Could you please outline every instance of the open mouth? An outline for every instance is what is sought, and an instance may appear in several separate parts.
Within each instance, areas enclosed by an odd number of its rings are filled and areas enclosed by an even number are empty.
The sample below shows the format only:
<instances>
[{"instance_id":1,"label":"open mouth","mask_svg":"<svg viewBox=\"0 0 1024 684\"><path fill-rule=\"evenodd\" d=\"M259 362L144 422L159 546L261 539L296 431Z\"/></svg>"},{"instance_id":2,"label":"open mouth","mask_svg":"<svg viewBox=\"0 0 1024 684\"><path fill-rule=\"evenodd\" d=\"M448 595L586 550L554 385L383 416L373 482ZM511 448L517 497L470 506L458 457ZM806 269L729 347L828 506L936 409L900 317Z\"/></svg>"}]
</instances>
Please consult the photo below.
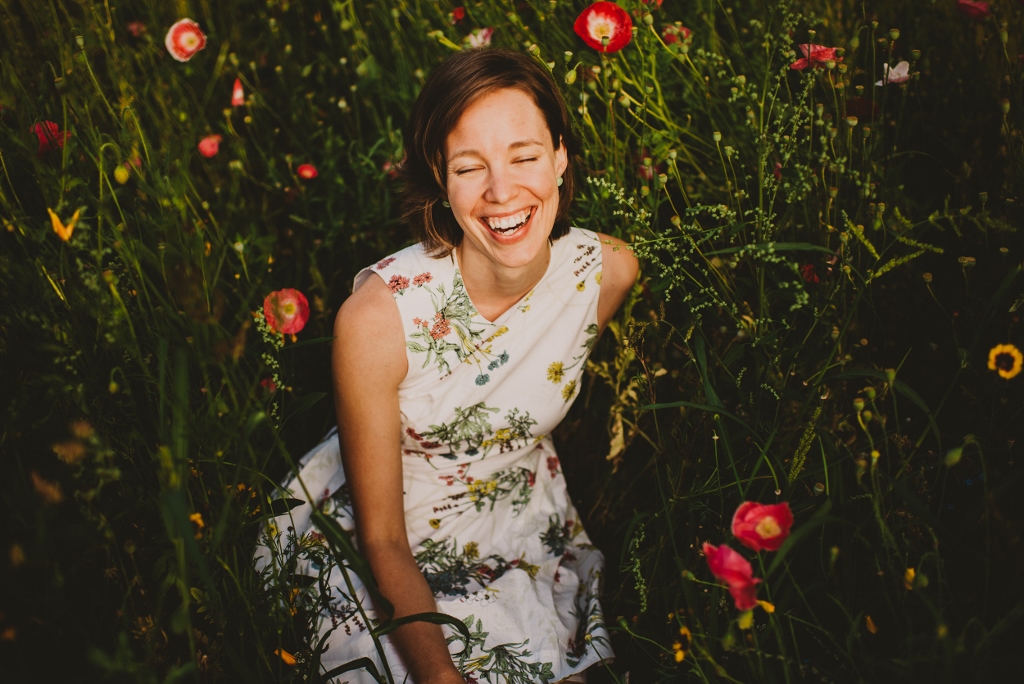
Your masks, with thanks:
<instances>
[{"instance_id":1,"label":"open mouth","mask_svg":"<svg viewBox=\"0 0 1024 684\"><path fill-rule=\"evenodd\" d=\"M499 218L491 217L484 217L481 219L490 230L495 233L502 236L511 236L528 224L535 208L530 208L509 216Z\"/></svg>"}]
</instances>

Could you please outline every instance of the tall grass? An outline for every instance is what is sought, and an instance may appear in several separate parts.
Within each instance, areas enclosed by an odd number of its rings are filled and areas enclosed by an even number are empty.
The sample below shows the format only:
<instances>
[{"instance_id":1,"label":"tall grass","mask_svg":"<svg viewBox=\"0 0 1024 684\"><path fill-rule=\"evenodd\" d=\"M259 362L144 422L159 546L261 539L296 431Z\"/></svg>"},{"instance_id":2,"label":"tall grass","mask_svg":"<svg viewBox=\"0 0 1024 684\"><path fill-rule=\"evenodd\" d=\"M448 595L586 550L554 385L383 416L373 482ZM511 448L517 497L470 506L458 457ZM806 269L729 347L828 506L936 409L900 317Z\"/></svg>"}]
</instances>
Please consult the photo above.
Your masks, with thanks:
<instances>
[{"instance_id":1,"label":"tall grass","mask_svg":"<svg viewBox=\"0 0 1024 684\"><path fill-rule=\"evenodd\" d=\"M592 357L589 384L556 438L588 529L608 555L605 610L613 622L618 660L597 678L635 681L985 681L1020 663L1013 638L1022 614L1018 464L1023 381L988 370L988 352L998 342L1020 345L1021 265L1021 8L995 2L993 16L972 20L943 2L624 2L638 30L627 49L605 56L587 48L571 31L584 2L467 2L465 18L455 23L450 2L131 2L3 0L0 69L0 324L4 548L0 653L11 681L289 681L316 677L315 592L303 584L267 583L250 561L261 522L282 510L275 484L332 424L327 337L355 271L408 242L394 215L390 169L402 156L401 125L426 73L478 28L494 27L494 43L530 51L562 84L586 148L575 223L630 240L644 264L642 281ZM729 518L742 500L788 501L797 517L793 535L777 553L748 554L773 613L756 608L750 625L708 571L700 545L730 543ZM309 296L313 316L299 336L278 348L252 322L268 292L295 286ZM163 32L184 15L200 23L210 44L186 64L173 61L163 46ZM843 49L834 63L799 71L788 68L810 42ZM913 76L902 85L873 85L901 59ZM30 128L45 120L58 125L45 153ZM218 155L204 159L195 146L210 134L223 136ZM63 224L80 211L70 241L58 238L47 209ZM247 94L243 107L229 104L236 77ZM296 175L303 162L318 168L316 179Z\"/></svg>"}]
</instances>

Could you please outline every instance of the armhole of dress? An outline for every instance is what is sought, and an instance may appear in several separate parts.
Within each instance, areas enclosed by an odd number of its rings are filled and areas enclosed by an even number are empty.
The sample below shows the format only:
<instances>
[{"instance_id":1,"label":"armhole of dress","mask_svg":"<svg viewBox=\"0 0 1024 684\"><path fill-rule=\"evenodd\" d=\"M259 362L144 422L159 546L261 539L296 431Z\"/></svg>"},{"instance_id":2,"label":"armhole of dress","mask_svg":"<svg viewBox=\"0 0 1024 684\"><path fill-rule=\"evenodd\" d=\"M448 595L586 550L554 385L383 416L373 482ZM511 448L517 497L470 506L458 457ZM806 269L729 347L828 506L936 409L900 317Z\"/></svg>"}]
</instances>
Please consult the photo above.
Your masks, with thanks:
<instances>
[{"instance_id":1,"label":"armhole of dress","mask_svg":"<svg viewBox=\"0 0 1024 684\"><path fill-rule=\"evenodd\" d=\"M373 266L369 266L364 268L357 273L353 281L352 292L355 292L367 279L371 275L377 275L383 279L384 278L375 271Z\"/></svg>"}]
</instances>

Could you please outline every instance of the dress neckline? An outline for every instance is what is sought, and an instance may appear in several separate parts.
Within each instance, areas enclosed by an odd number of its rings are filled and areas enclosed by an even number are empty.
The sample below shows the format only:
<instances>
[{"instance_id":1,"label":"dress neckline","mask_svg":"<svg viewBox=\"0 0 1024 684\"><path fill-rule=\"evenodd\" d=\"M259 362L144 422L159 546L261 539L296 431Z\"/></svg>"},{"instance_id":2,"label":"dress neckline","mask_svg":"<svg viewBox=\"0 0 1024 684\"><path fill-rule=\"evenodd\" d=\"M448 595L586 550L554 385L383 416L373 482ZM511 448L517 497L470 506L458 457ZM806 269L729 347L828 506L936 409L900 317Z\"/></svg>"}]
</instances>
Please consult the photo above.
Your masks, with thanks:
<instances>
[{"instance_id":1,"label":"dress neckline","mask_svg":"<svg viewBox=\"0 0 1024 684\"><path fill-rule=\"evenodd\" d=\"M553 269L552 265L555 260L555 250L558 242L557 240L549 245L549 259L544 272L540 279L518 300L493 320L487 319L479 310L469 294L462 276L458 258L457 249L452 249L452 255L455 271L463 281L463 286L466 292L466 297L472 307L474 316L490 325L497 325L504 322L510 316L512 312L522 307L525 303L547 279Z\"/></svg>"}]
</instances>

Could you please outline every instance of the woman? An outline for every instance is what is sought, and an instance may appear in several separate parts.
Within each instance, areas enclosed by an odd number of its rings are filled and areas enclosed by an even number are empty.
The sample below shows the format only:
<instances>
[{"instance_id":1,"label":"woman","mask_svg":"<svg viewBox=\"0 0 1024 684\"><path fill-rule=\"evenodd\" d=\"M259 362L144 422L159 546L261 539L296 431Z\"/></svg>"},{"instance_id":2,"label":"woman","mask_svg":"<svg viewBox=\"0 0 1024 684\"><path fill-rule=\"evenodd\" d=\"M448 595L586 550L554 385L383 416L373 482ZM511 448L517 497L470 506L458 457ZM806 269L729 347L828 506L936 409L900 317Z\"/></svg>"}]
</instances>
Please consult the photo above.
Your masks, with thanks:
<instances>
[{"instance_id":1,"label":"woman","mask_svg":"<svg viewBox=\"0 0 1024 684\"><path fill-rule=\"evenodd\" d=\"M589 542L569 498L549 433L564 416L576 394L587 354L635 281L638 262L618 239L568 227L576 143L564 104L549 73L529 57L501 49L466 50L450 58L431 74L410 114L403 167L404 216L420 241L360 273L336 320L333 365L340 440L331 437L303 459L298 480L287 484L291 496L321 491L317 504L351 530L396 618L435 610L463 620L473 636L469 644L428 622L410 623L385 638L385 652L398 682L407 676L418 684L585 681L586 669L612 656L596 596L603 557ZM329 668L376 652L339 569L330 570L331 601L321 633L331 630L323 663ZM311 538L308 505L293 510L289 540L294 551ZM307 554L298 571L316 575L317 560ZM342 677L359 682L359 672Z\"/></svg>"}]
</instances>

